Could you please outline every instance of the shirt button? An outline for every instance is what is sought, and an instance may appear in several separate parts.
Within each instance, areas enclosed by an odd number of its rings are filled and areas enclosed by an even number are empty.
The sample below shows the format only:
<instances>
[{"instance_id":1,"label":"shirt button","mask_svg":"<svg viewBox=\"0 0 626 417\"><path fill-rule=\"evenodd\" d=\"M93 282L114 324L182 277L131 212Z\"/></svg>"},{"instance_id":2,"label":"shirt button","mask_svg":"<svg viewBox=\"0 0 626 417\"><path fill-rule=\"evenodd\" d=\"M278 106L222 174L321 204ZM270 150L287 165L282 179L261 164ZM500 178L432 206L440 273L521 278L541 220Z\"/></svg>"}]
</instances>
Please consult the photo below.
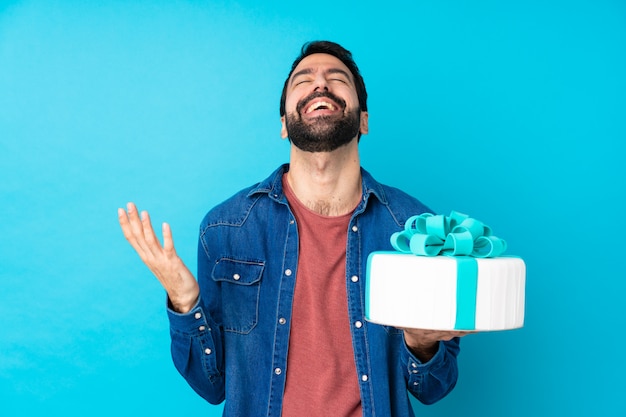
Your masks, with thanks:
<instances>
[{"instance_id":1,"label":"shirt button","mask_svg":"<svg viewBox=\"0 0 626 417\"><path fill-rule=\"evenodd\" d=\"M368 380L368 376L366 375L362 375L361 379L363 382L367 382Z\"/></svg>"},{"instance_id":2,"label":"shirt button","mask_svg":"<svg viewBox=\"0 0 626 417\"><path fill-rule=\"evenodd\" d=\"M206 348L204 352L205 352L206 355L210 355L212 352L213 351L209 348Z\"/></svg>"},{"instance_id":3,"label":"shirt button","mask_svg":"<svg viewBox=\"0 0 626 417\"><path fill-rule=\"evenodd\" d=\"M287 276L291 276L292 274L292 270L290 269L286 269L285 271L285 275Z\"/></svg>"},{"instance_id":4,"label":"shirt button","mask_svg":"<svg viewBox=\"0 0 626 417\"><path fill-rule=\"evenodd\" d=\"M359 279L358 276L355 275L351 277L351 281L355 283L358 282Z\"/></svg>"},{"instance_id":5,"label":"shirt button","mask_svg":"<svg viewBox=\"0 0 626 417\"><path fill-rule=\"evenodd\" d=\"M361 321L356 321L355 323L355 327L357 328L361 328L363 324L362 323Z\"/></svg>"},{"instance_id":6,"label":"shirt button","mask_svg":"<svg viewBox=\"0 0 626 417\"><path fill-rule=\"evenodd\" d=\"M207 328L203 325L198 328L200 330L198 331L203 331Z\"/></svg>"},{"instance_id":7,"label":"shirt button","mask_svg":"<svg viewBox=\"0 0 626 417\"><path fill-rule=\"evenodd\" d=\"M240 275L236 273L233 275L233 279L236 280L236 281L240 279Z\"/></svg>"},{"instance_id":8,"label":"shirt button","mask_svg":"<svg viewBox=\"0 0 626 417\"><path fill-rule=\"evenodd\" d=\"M194 317L196 318L194 319L200 319L202 316L200 312L196 312L198 313L195 313Z\"/></svg>"},{"instance_id":9,"label":"shirt button","mask_svg":"<svg viewBox=\"0 0 626 417\"><path fill-rule=\"evenodd\" d=\"M279 321L280 324L283 325L286 323L286 319L284 318L280 318Z\"/></svg>"},{"instance_id":10,"label":"shirt button","mask_svg":"<svg viewBox=\"0 0 626 417\"><path fill-rule=\"evenodd\" d=\"M282 372L283 371L279 368L275 368L274 372L276 375L280 375Z\"/></svg>"},{"instance_id":11,"label":"shirt button","mask_svg":"<svg viewBox=\"0 0 626 417\"><path fill-rule=\"evenodd\" d=\"M290 220L289 224L292 225L296 222L292 219L293 220Z\"/></svg>"},{"instance_id":12,"label":"shirt button","mask_svg":"<svg viewBox=\"0 0 626 417\"><path fill-rule=\"evenodd\" d=\"M353 233L354 232L357 232L358 230L358 228L355 224L352 228Z\"/></svg>"}]
</instances>

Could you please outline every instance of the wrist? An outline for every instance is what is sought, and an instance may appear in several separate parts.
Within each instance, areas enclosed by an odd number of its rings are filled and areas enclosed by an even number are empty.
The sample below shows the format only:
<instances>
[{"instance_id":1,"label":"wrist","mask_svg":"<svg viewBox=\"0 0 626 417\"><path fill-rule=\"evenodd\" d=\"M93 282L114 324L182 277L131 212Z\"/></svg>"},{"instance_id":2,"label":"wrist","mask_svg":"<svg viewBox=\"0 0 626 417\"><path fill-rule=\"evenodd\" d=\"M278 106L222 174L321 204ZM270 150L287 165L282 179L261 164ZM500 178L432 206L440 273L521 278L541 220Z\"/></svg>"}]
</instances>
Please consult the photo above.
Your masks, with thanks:
<instances>
[{"instance_id":1,"label":"wrist","mask_svg":"<svg viewBox=\"0 0 626 417\"><path fill-rule=\"evenodd\" d=\"M421 344L412 344L406 340L405 336L405 341L406 345L410 352L422 362L424 363L427 362L434 357L437 352L439 348L439 342L437 341L429 343Z\"/></svg>"},{"instance_id":2,"label":"wrist","mask_svg":"<svg viewBox=\"0 0 626 417\"><path fill-rule=\"evenodd\" d=\"M192 310L198 301L199 295L197 292L197 294L186 297L183 300L181 297L175 298L171 297L168 293L168 303L171 309L180 314L185 314Z\"/></svg>"}]
</instances>

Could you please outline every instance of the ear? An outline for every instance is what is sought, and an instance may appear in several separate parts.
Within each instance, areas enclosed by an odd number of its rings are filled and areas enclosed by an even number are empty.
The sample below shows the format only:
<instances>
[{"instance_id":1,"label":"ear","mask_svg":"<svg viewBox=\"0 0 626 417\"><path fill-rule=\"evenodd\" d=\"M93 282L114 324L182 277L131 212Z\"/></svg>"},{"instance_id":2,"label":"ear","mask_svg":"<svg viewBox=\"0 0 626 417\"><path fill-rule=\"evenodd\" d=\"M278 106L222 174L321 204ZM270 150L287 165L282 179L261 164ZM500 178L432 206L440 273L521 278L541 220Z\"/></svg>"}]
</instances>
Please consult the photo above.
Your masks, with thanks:
<instances>
[{"instance_id":1,"label":"ear","mask_svg":"<svg viewBox=\"0 0 626 417\"><path fill-rule=\"evenodd\" d=\"M361 134L367 134L369 129L368 124L368 112L366 111L361 111L360 128L360 130L359 130Z\"/></svg>"},{"instance_id":2,"label":"ear","mask_svg":"<svg viewBox=\"0 0 626 417\"><path fill-rule=\"evenodd\" d=\"M288 137L288 133L286 125L285 116L281 116L280 120L281 122L281 128L280 135L281 133L281 138L285 139Z\"/></svg>"}]
</instances>

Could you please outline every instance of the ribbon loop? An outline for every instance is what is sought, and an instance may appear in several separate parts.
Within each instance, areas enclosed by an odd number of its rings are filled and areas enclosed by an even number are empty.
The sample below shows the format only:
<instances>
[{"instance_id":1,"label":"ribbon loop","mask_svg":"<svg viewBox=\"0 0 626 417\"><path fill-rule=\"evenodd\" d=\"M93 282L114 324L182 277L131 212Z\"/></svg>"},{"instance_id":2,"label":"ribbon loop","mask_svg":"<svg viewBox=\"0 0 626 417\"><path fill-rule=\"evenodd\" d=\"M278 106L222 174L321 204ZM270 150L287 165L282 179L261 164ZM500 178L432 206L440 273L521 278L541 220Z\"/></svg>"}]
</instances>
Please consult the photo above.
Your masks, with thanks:
<instances>
[{"instance_id":1,"label":"ribbon loop","mask_svg":"<svg viewBox=\"0 0 626 417\"><path fill-rule=\"evenodd\" d=\"M440 254L443 244L442 240L437 237L433 235L421 234L416 234L411 237L410 242L410 252L418 255L425 256L436 256L439 252Z\"/></svg>"},{"instance_id":2,"label":"ribbon loop","mask_svg":"<svg viewBox=\"0 0 626 417\"><path fill-rule=\"evenodd\" d=\"M463 231L458 233L449 233L446 238L444 245L444 253L451 256L469 256L474 250L474 240L471 233L468 231Z\"/></svg>"}]
</instances>

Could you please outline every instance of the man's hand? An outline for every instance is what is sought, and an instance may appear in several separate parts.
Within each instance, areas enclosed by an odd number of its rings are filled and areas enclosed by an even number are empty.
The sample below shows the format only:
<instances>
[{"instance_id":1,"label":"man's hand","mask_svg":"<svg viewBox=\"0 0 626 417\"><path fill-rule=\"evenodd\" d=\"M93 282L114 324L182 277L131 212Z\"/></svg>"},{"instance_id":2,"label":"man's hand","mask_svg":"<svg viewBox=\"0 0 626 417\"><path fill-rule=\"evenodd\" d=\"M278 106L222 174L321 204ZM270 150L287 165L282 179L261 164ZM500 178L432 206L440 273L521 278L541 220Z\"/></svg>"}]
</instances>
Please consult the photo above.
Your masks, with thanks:
<instances>
[{"instance_id":1,"label":"man's hand","mask_svg":"<svg viewBox=\"0 0 626 417\"><path fill-rule=\"evenodd\" d=\"M154 232L148 213L143 211L140 218L137 208L133 203L127 203L128 214L123 208L118 208L118 219L124 235L127 240L135 250L143 261L157 278L165 289L174 309L181 313L187 313L195 304L199 295L199 287L193 275L178 256L174 247L171 230L167 223L162 224L163 247L160 243Z\"/></svg>"},{"instance_id":2,"label":"man's hand","mask_svg":"<svg viewBox=\"0 0 626 417\"><path fill-rule=\"evenodd\" d=\"M473 332L470 331L445 331L441 330L413 329L403 328L405 341L410 350L413 352L420 361L425 362L429 360L437 353L439 341L448 341L456 337L461 337Z\"/></svg>"}]
</instances>

